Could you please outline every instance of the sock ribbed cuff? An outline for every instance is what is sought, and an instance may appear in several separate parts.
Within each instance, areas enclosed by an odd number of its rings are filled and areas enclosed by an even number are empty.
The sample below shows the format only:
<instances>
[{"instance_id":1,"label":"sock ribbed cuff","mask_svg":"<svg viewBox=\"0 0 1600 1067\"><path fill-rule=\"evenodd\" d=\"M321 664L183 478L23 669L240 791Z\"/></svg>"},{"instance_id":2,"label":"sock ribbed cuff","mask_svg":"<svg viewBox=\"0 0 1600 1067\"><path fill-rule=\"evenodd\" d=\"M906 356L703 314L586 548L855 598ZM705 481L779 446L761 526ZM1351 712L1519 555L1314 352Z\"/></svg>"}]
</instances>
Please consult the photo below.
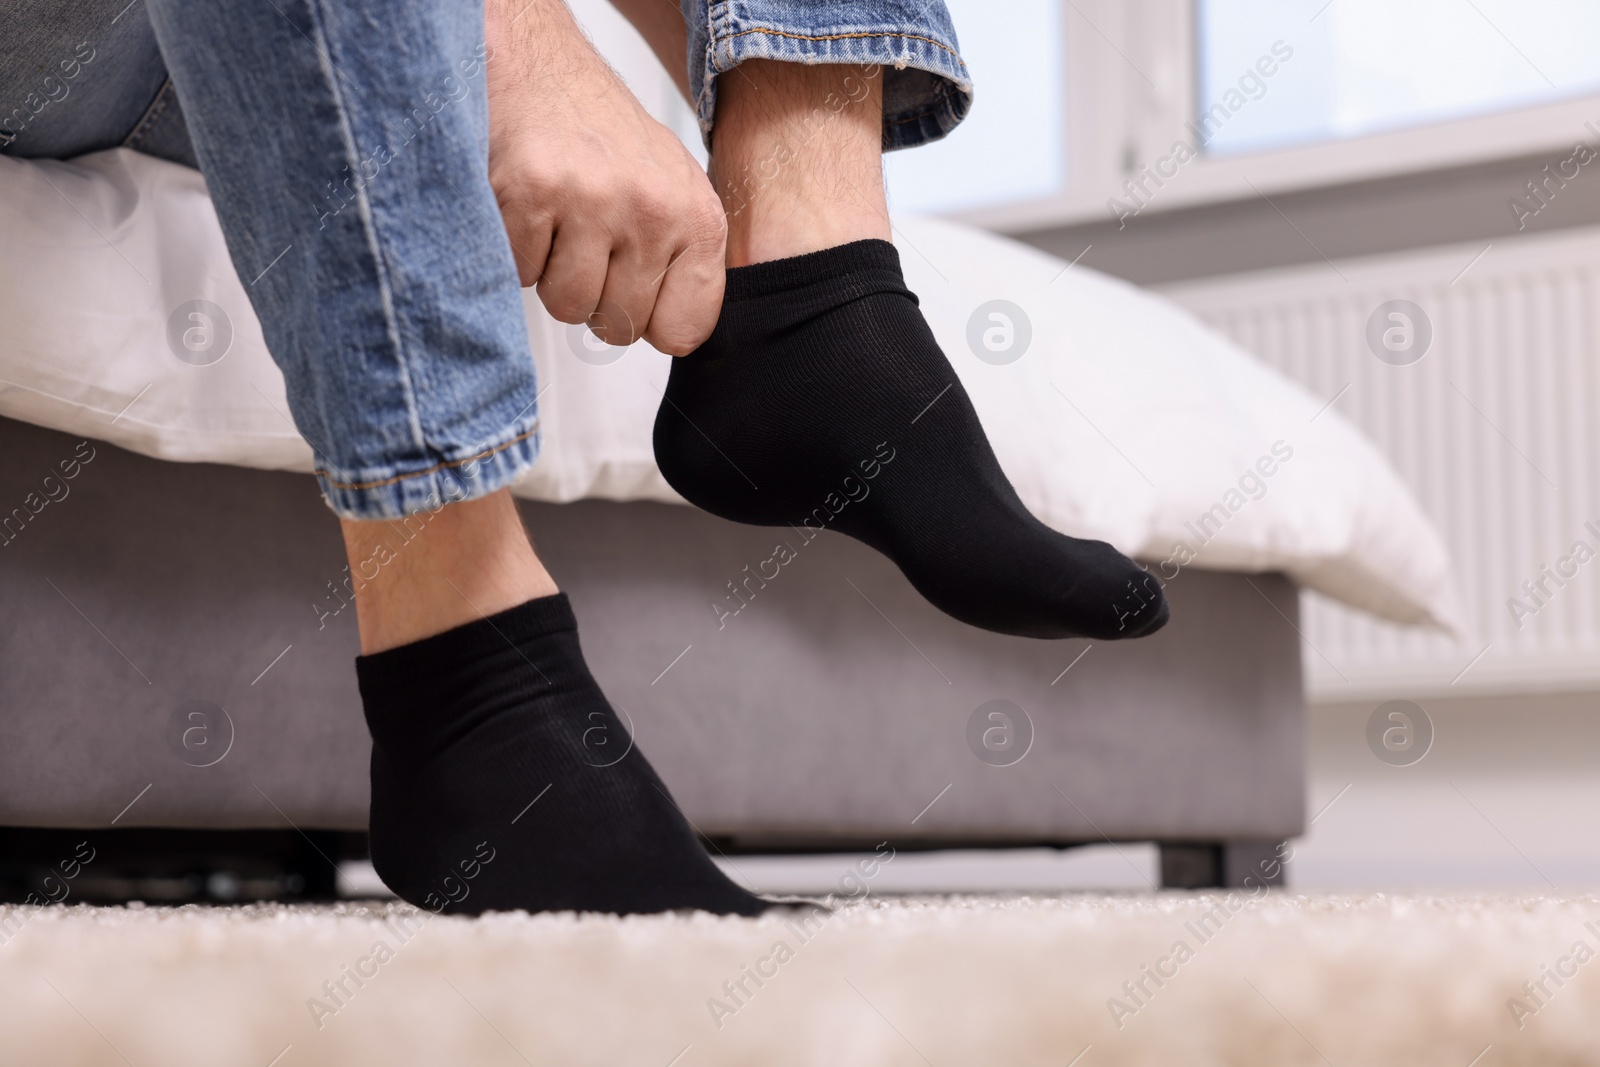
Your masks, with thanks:
<instances>
[{"instance_id":1,"label":"sock ribbed cuff","mask_svg":"<svg viewBox=\"0 0 1600 1067\"><path fill-rule=\"evenodd\" d=\"M865 239L801 255L729 269L726 273L725 303L766 296L861 274L887 274L894 285L903 288L903 276L897 250L893 244L879 239Z\"/></svg>"},{"instance_id":2,"label":"sock ribbed cuff","mask_svg":"<svg viewBox=\"0 0 1600 1067\"><path fill-rule=\"evenodd\" d=\"M566 594L559 593L527 601L498 613L396 648L357 657L356 664L360 688L364 696L376 695L381 691L395 691L416 682L437 677L441 663L453 664L476 659L505 650L509 644L517 646L557 632L576 630L577 622Z\"/></svg>"}]
</instances>

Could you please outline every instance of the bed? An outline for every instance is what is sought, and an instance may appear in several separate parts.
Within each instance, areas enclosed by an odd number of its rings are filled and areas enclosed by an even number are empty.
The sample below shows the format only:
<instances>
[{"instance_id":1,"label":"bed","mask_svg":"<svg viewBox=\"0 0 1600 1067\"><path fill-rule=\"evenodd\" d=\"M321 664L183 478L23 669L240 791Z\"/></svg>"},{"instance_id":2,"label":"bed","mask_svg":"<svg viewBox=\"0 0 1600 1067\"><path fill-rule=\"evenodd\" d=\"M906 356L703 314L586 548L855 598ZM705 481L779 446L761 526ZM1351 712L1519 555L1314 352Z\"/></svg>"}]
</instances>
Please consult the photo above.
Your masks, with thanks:
<instances>
[{"instance_id":1,"label":"bed","mask_svg":"<svg viewBox=\"0 0 1600 1067\"><path fill-rule=\"evenodd\" d=\"M1236 884L1304 828L1304 744L1297 597L1309 589L1403 624L1450 627L1455 616L1443 543L1384 459L1322 398L1309 396L1158 297L998 237L948 223L901 217L895 231L908 277L1025 503L1054 528L1115 543L1167 583L1174 621L1156 638L1124 644L1014 639L965 628L926 606L889 563L847 539L825 533L730 616L726 585L772 554L775 531L727 524L683 506L654 469L648 435L668 360L644 346L599 351L526 301L541 390L542 459L515 488L539 550L574 600L595 672L624 715L644 748L703 835L725 852L1160 841L1169 884ZM66 163L0 161L0 301L9 337L0 354L0 749L0 845L14 890L88 829L123 865L194 888L196 874L232 863L329 891L328 860L361 853L368 747L349 661L357 649L336 524L308 475L312 453L288 422L282 389L196 173L119 149ZM1028 341L1000 360L978 340L997 312ZM180 342L198 306L228 341L197 353Z\"/></svg>"}]
</instances>

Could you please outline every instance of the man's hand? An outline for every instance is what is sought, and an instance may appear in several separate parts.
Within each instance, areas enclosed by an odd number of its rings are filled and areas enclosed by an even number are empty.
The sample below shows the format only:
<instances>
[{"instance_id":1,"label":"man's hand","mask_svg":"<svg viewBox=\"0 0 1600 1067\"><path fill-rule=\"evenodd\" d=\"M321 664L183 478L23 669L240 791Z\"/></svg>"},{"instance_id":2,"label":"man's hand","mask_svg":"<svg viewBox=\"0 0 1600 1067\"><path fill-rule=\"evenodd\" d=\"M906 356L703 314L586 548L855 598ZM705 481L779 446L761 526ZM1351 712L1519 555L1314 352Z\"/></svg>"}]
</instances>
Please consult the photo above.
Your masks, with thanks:
<instances>
[{"instance_id":1,"label":"man's hand","mask_svg":"<svg viewBox=\"0 0 1600 1067\"><path fill-rule=\"evenodd\" d=\"M488 0L486 7L490 133L489 172L524 285L535 285L548 312L565 323L585 323L609 344L626 344L642 337L662 352L683 356L702 344L717 323L723 292L726 224L720 203L703 170L673 134L649 116L588 41L561 0Z\"/></svg>"}]
</instances>

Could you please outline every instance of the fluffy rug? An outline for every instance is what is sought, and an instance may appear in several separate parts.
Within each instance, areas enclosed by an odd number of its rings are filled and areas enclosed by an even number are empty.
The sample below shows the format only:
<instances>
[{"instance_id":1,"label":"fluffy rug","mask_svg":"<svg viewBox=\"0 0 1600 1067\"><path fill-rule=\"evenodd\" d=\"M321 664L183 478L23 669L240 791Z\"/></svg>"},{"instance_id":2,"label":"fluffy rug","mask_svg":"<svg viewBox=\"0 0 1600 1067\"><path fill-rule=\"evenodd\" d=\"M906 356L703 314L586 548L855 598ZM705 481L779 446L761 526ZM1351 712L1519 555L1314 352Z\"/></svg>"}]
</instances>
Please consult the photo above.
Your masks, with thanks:
<instances>
[{"instance_id":1,"label":"fluffy rug","mask_svg":"<svg viewBox=\"0 0 1600 1067\"><path fill-rule=\"evenodd\" d=\"M431 916L400 905L0 909L0 1063L155 1067L299 1067L360 1064L593 1065L597 1067L995 1065L1416 1065L1596 1064L1600 1055L1600 898L1265 897L1164 894L1119 897L874 899L839 902L831 913L801 910L751 921L684 915L639 918L506 914L471 920Z\"/></svg>"}]
</instances>

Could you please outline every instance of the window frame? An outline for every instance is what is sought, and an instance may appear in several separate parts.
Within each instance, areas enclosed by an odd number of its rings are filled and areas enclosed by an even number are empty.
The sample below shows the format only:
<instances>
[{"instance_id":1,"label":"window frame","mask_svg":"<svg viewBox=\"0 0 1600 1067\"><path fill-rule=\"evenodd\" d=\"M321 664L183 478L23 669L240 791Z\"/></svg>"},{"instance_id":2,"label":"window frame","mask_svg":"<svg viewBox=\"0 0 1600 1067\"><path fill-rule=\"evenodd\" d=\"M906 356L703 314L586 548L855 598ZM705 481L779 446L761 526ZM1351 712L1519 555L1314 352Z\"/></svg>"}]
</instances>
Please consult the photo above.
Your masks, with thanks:
<instances>
[{"instance_id":1,"label":"window frame","mask_svg":"<svg viewBox=\"0 0 1600 1067\"><path fill-rule=\"evenodd\" d=\"M1170 152L1196 112L1198 86L1195 0L1060 0L1067 7L1062 22L1063 46L1065 185L1058 193L1047 196L949 212L947 217L1004 233L1119 220L1110 202L1134 203L1124 185ZM1554 163L1566 158L1580 141L1600 152L1600 94L1587 94L1549 103L1270 150L1194 159L1158 188L1147 178L1144 186L1153 191L1138 216L1544 154ZM1527 174L1530 182L1542 177L1536 169ZM1520 191L1507 188L1508 200Z\"/></svg>"}]
</instances>

